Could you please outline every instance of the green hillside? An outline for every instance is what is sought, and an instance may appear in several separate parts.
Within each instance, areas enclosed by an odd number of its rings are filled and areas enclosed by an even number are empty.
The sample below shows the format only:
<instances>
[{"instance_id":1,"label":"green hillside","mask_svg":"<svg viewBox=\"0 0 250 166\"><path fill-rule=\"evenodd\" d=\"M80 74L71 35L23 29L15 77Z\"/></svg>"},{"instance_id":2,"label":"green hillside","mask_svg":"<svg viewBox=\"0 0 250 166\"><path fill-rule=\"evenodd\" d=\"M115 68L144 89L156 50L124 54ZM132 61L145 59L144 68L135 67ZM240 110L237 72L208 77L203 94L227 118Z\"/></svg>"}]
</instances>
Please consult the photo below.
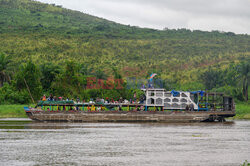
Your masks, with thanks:
<instances>
[{"instance_id":1,"label":"green hillside","mask_svg":"<svg viewBox=\"0 0 250 166\"><path fill-rule=\"evenodd\" d=\"M79 12L66 9L60 6L44 4L39 2L28 0L0 0L0 49L1 55L9 62L0 70L1 82L0 87L4 81L10 83L0 89L2 94L7 93L14 94L11 96L2 95L2 101L15 102L16 96L28 96L26 88L21 77L32 78L24 73L30 65L32 72L37 74L37 82L31 85L38 85L33 87L36 91L37 97L43 93L47 94L52 92L57 95L66 95L74 97L78 94L87 98L107 94L101 91L95 92L89 92L82 87L86 87L86 78L89 76L95 76L99 78L108 78L109 76L126 78L127 77L148 78L149 74L153 72L157 73L159 78L165 81L165 88L172 88L185 90L204 89L214 89L224 91L243 100L241 83L244 79L240 72L241 65L249 66L250 48L250 35L237 35L231 32L220 32L216 31L210 32L198 31L200 30L192 31L186 29L158 30L142 28L120 24ZM77 82L75 88L72 84L68 79L73 80ZM68 69L75 72L66 74ZM207 73L211 74L211 78L206 78ZM64 90L68 88L73 90ZM30 86L31 82L27 81ZM72 77L68 76L72 73ZM18 101L22 103L26 101Z\"/></svg>"}]
</instances>

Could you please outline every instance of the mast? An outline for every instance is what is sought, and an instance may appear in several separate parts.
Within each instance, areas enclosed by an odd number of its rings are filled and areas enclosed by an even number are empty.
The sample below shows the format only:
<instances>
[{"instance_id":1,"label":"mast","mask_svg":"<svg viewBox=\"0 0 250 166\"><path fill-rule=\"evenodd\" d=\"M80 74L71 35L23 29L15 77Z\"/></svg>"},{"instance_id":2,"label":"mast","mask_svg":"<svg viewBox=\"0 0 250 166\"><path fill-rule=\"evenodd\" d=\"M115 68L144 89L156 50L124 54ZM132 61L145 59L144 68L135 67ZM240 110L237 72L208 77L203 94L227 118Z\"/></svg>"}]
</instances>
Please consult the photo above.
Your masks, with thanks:
<instances>
[{"instance_id":1,"label":"mast","mask_svg":"<svg viewBox=\"0 0 250 166\"><path fill-rule=\"evenodd\" d=\"M24 77L24 81L28 91L32 100L33 104L35 104L34 100L31 93L27 83Z\"/></svg>"}]
</instances>

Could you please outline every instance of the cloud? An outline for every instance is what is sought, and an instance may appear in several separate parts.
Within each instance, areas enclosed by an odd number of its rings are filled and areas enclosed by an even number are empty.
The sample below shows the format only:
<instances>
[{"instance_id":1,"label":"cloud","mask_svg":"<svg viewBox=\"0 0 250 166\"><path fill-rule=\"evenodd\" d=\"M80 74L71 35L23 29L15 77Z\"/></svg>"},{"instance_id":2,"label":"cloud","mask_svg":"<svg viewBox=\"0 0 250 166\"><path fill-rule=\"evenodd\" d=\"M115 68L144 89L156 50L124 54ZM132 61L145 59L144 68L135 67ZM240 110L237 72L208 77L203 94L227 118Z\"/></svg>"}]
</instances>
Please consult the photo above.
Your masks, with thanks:
<instances>
[{"instance_id":1,"label":"cloud","mask_svg":"<svg viewBox=\"0 0 250 166\"><path fill-rule=\"evenodd\" d=\"M64 6L63 7L76 10L124 24L158 29L162 29L166 27L172 29L185 28L194 30L195 29L210 31L212 30L227 31L238 33L246 33L250 34L250 12L249 8L250 4L249 0L202 0L126 0L57 0L38 0L47 3L53 3Z\"/></svg>"}]
</instances>

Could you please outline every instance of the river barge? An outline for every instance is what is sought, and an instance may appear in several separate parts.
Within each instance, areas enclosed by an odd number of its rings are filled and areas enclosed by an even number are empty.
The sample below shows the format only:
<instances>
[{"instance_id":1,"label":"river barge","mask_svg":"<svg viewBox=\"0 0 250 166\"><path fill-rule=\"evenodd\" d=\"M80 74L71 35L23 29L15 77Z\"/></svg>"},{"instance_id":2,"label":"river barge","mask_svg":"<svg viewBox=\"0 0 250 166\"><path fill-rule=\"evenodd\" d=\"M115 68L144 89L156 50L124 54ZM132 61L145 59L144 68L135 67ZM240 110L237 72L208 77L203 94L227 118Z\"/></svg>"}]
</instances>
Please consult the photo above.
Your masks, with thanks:
<instances>
[{"instance_id":1,"label":"river barge","mask_svg":"<svg viewBox=\"0 0 250 166\"><path fill-rule=\"evenodd\" d=\"M71 101L40 101L35 108L27 107L24 108L26 113L30 119L39 121L76 122L202 122L225 121L225 118L235 116L235 105L232 97L226 96L222 93L215 93L200 91L191 92L185 91L167 91L164 89L142 89L145 95L143 100L138 103L107 103L103 102L93 103L78 103Z\"/></svg>"}]
</instances>

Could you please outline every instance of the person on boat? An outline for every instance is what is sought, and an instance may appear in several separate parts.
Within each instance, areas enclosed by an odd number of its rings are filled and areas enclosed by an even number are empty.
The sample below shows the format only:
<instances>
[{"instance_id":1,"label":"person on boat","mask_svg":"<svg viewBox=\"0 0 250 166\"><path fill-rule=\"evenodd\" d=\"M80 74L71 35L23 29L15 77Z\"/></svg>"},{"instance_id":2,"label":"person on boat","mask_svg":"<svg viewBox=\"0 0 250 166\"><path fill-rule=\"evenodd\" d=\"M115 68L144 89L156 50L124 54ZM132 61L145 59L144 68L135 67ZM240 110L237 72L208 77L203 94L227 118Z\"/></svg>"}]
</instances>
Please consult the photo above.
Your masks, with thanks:
<instances>
[{"instance_id":1,"label":"person on boat","mask_svg":"<svg viewBox=\"0 0 250 166\"><path fill-rule=\"evenodd\" d=\"M140 111L143 111L144 110L144 106L142 104L140 107Z\"/></svg>"},{"instance_id":2,"label":"person on boat","mask_svg":"<svg viewBox=\"0 0 250 166\"><path fill-rule=\"evenodd\" d=\"M136 91L134 94L134 102L136 102Z\"/></svg>"},{"instance_id":3,"label":"person on boat","mask_svg":"<svg viewBox=\"0 0 250 166\"><path fill-rule=\"evenodd\" d=\"M99 103L100 102L100 98L98 96L96 99L96 103Z\"/></svg>"},{"instance_id":4,"label":"person on boat","mask_svg":"<svg viewBox=\"0 0 250 166\"><path fill-rule=\"evenodd\" d=\"M190 111L194 111L194 105L191 103L189 106Z\"/></svg>"},{"instance_id":5,"label":"person on boat","mask_svg":"<svg viewBox=\"0 0 250 166\"><path fill-rule=\"evenodd\" d=\"M91 106L91 111L95 111L96 110L94 105Z\"/></svg>"},{"instance_id":6,"label":"person on boat","mask_svg":"<svg viewBox=\"0 0 250 166\"><path fill-rule=\"evenodd\" d=\"M123 103L123 98L121 97L120 96L119 103Z\"/></svg>"},{"instance_id":7,"label":"person on boat","mask_svg":"<svg viewBox=\"0 0 250 166\"><path fill-rule=\"evenodd\" d=\"M49 99L51 101L53 101L53 95L51 93Z\"/></svg>"},{"instance_id":8,"label":"person on boat","mask_svg":"<svg viewBox=\"0 0 250 166\"><path fill-rule=\"evenodd\" d=\"M76 102L79 103L80 101L79 97L77 97Z\"/></svg>"},{"instance_id":9,"label":"person on boat","mask_svg":"<svg viewBox=\"0 0 250 166\"><path fill-rule=\"evenodd\" d=\"M47 111L50 111L50 108L48 106Z\"/></svg>"},{"instance_id":10,"label":"person on boat","mask_svg":"<svg viewBox=\"0 0 250 166\"><path fill-rule=\"evenodd\" d=\"M77 111L78 109L77 105L76 107L75 105L73 108L73 111Z\"/></svg>"},{"instance_id":11,"label":"person on boat","mask_svg":"<svg viewBox=\"0 0 250 166\"><path fill-rule=\"evenodd\" d=\"M109 99L110 98L106 97L106 102L104 103L109 103Z\"/></svg>"},{"instance_id":12,"label":"person on boat","mask_svg":"<svg viewBox=\"0 0 250 166\"><path fill-rule=\"evenodd\" d=\"M141 89L145 89L145 85L143 84L141 84Z\"/></svg>"},{"instance_id":13,"label":"person on boat","mask_svg":"<svg viewBox=\"0 0 250 166\"><path fill-rule=\"evenodd\" d=\"M44 93L42 100L42 101L46 101L46 95Z\"/></svg>"},{"instance_id":14,"label":"person on boat","mask_svg":"<svg viewBox=\"0 0 250 166\"><path fill-rule=\"evenodd\" d=\"M139 104L143 104L146 99L146 97L144 93L140 98Z\"/></svg>"},{"instance_id":15,"label":"person on boat","mask_svg":"<svg viewBox=\"0 0 250 166\"><path fill-rule=\"evenodd\" d=\"M89 105L87 107L88 112L89 111L91 111L91 109Z\"/></svg>"}]
</instances>

